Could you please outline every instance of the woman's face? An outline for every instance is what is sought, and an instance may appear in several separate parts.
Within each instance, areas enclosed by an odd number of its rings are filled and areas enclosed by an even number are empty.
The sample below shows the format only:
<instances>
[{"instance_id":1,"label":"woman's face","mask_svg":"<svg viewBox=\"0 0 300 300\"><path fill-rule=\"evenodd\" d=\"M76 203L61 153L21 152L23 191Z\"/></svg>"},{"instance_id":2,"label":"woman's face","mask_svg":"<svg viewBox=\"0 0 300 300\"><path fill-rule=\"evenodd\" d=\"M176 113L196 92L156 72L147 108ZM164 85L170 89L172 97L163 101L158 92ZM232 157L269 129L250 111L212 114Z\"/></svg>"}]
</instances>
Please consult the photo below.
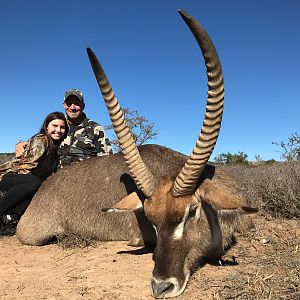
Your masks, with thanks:
<instances>
[{"instance_id":1,"label":"woman's face","mask_svg":"<svg viewBox=\"0 0 300 300\"><path fill-rule=\"evenodd\" d=\"M66 129L65 127L65 123L63 120L59 119L53 119L55 120L50 121L47 127L47 132L49 135L53 140L57 140L61 139L64 134Z\"/></svg>"}]
</instances>

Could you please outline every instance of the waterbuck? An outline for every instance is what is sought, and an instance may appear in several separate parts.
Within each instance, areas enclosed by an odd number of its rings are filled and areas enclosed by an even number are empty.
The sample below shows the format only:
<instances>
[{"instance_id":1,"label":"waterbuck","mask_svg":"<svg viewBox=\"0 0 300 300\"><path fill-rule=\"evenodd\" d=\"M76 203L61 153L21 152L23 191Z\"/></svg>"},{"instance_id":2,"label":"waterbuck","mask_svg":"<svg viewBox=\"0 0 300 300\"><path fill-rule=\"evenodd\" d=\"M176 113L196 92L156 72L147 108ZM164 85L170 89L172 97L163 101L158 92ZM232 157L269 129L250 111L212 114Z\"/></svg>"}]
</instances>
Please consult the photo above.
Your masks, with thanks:
<instances>
[{"instance_id":1,"label":"waterbuck","mask_svg":"<svg viewBox=\"0 0 300 300\"><path fill-rule=\"evenodd\" d=\"M187 284L191 271L204 258L220 258L232 241L235 229L241 226L242 214L256 211L247 205L236 182L224 172L207 164L216 142L221 124L224 99L224 86L221 65L215 47L204 29L191 17L183 11L179 12L194 35L201 49L206 65L208 81L208 94L205 117L199 137L190 157L158 145L136 146L124 119L123 113L105 74L97 58L91 49L87 49L89 58L111 118L116 133L122 149L122 153L87 160L59 171L42 185L18 224L17 235L22 244L43 245L56 235L71 232L103 241L116 240L128 240L133 245L140 245L144 244L155 247L153 256L154 262L153 278L151 282L152 294L155 298L167 298L177 296L183 292Z\"/></svg>"}]
</instances>

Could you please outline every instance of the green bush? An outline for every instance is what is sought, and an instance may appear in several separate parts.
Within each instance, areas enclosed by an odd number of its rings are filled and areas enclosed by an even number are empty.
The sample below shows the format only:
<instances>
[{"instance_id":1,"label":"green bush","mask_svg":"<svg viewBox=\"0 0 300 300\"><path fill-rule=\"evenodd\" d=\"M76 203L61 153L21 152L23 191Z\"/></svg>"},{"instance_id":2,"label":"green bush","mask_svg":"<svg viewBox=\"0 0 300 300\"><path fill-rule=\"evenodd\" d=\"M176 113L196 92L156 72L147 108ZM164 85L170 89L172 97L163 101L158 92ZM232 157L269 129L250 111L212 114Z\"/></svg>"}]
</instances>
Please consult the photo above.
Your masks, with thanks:
<instances>
[{"instance_id":1,"label":"green bush","mask_svg":"<svg viewBox=\"0 0 300 300\"><path fill-rule=\"evenodd\" d=\"M228 152L229 153L222 153L216 156L214 159L215 162L221 164L247 164L249 163L247 159L248 155L243 152L239 152L236 154L232 154Z\"/></svg>"}]
</instances>

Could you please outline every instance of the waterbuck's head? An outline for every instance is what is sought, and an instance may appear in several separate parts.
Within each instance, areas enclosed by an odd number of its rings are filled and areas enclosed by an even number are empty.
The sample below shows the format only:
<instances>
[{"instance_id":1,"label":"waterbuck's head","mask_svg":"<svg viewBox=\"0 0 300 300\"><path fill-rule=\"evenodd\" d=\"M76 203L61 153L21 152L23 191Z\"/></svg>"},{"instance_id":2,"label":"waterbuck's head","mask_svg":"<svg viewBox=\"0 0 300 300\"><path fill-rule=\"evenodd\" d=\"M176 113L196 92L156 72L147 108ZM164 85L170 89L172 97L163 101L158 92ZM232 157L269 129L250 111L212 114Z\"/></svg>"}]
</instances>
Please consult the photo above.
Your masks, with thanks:
<instances>
[{"instance_id":1,"label":"waterbuck's head","mask_svg":"<svg viewBox=\"0 0 300 300\"><path fill-rule=\"evenodd\" d=\"M87 49L90 60L97 80L105 101L125 159L132 177L146 198L143 204L145 214L156 230L157 242L153 257L155 264L152 281L152 295L157 298L165 298L177 296L182 293L185 288L189 278L191 270L199 258L208 255L221 256L223 247L221 223L218 217L221 211L232 211L244 208L244 201L230 191L230 183L227 183L228 188L218 184L223 181L222 173L216 181L212 180L214 171L207 163L216 143L221 124L224 99L224 87L222 69L216 50L211 40L199 23L183 11L178 11L192 32L200 47L205 61L208 81L208 93L205 117L200 134L192 153L179 173L176 178L156 178L148 169L142 160L129 129L124 120L124 116L107 78L99 62L91 49ZM137 209L141 206L141 202L133 199L130 207Z\"/></svg>"}]
</instances>

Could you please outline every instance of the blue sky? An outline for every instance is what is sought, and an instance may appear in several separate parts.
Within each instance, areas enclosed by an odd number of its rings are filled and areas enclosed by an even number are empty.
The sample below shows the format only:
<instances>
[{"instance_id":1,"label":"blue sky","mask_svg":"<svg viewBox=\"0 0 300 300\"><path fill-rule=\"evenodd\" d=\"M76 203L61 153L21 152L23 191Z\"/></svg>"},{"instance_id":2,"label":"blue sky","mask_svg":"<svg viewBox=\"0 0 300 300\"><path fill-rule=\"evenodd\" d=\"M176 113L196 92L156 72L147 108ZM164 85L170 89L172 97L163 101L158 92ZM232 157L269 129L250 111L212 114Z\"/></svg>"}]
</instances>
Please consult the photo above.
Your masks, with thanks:
<instances>
[{"instance_id":1,"label":"blue sky","mask_svg":"<svg viewBox=\"0 0 300 300\"><path fill-rule=\"evenodd\" d=\"M99 58L115 91L121 106L135 110L155 124L160 133L154 142L189 155L193 148L202 124L207 91L204 63L196 42L178 13L178 9L182 8L201 23L214 41L222 64L225 81L225 108L220 135L212 157L223 152L236 153L240 151L246 152L252 161L258 153L263 159L280 158L279 147L272 145L272 141L286 141L289 135L299 131L300 99L299 95L300 45L300 0L256 0L246 1L230 0L200 1L159 0L61 1L0 1L0 39L1 125L0 152L12 152L17 139L27 139L38 131L45 116L50 112L63 109L62 102L64 91L70 88L80 88L85 95L87 116L104 125L109 125L110 121L86 54L86 47L91 47Z\"/></svg>"}]
</instances>

